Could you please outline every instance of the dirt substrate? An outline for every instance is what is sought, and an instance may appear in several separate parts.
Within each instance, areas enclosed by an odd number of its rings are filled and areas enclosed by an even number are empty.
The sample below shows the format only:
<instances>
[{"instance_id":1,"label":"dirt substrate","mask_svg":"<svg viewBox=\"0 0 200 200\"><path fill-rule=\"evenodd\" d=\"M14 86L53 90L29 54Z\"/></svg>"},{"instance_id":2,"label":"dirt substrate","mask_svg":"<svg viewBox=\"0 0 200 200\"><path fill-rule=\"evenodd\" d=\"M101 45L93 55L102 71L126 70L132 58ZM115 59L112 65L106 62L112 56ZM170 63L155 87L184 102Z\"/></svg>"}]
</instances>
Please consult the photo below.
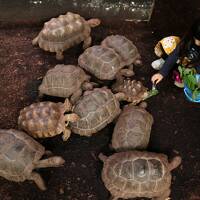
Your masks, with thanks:
<instances>
[{"instance_id":1,"label":"dirt substrate","mask_svg":"<svg viewBox=\"0 0 200 200\"><path fill-rule=\"evenodd\" d=\"M27 181L23 183L12 183L0 177L0 200L7 200L108 200L109 194L102 183L100 175L103 164L98 160L98 155L101 151L108 155L112 153L109 149L109 145L113 129L113 124L111 124L97 134L90 138L83 137L73 134L68 141L64 143L60 136L53 138L39 141L48 149L57 155L61 155L66 161L65 167L52 169L43 169L39 171L44 178L48 186L48 190L44 192L40 192L32 182ZM165 153L170 157L178 153L183 159L182 165L173 172L173 177L171 198L174 200L189 200L192 195L194 200L200 200L200 139L200 105L188 102L185 97L182 90L175 87L170 77L159 86L159 95L148 100L148 109L154 117L154 123L148 150L152 151ZM38 95L37 90L42 78L48 69L52 68L59 62L55 59L55 55L44 51L31 45L31 41L37 34L42 27L37 26L29 27L1 27L0 34L0 128L17 128L17 119L20 109L36 101ZM137 46L143 58L143 66L135 69L136 74L135 78L143 81L146 86L150 87L150 77L154 72L150 66L151 61L155 59L153 52L153 47L158 39L165 35L174 34L182 34L184 30L192 19L192 15L197 16L196 10L200 4L196 0L191 6L190 1L183 1L181 9L177 9L175 1L167 1L157 2L156 7L151 23L147 24L146 23L134 24L129 22L123 23L119 26L112 24L103 24L92 31L93 44L99 44L102 39L111 34L120 34L124 35L133 41ZM78 57L82 51L81 44L65 52L64 64L76 64ZM44 100L63 100L61 99L45 98ZM173 21L169 20L169 15ZM179 17L182 16L185 20Z\"/></svg>"}]
</instances>

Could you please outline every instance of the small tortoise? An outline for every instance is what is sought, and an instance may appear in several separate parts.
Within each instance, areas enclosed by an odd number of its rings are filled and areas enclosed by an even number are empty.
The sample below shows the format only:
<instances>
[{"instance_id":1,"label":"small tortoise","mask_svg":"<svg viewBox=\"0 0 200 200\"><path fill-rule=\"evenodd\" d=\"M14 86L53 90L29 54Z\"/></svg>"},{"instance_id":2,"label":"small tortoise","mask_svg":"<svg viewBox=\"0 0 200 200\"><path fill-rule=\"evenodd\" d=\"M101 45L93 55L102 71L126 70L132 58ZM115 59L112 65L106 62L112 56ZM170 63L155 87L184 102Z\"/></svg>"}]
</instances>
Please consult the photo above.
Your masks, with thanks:
<instances>
[{"instance_id":1,"label":"small tortoise","mask_svg":"<svg viewBox=\"0 0 200 200\"><path fill-rule=\"evenodd\" d=\"M110 192L112 196L111 200L116 200L120 198L126 199L140 197L152 198L155 200L165 200L169 197L170 193L171 179L171 171L179 166L181 162L181 157L177 156L169 163L166 155L162 154L147 152L132 151L123 152L117 153L109 157L107 157L102 154L99 155L99 157L104 163L102 174L102 179L106 187Z\"/></svg>"},{"instance_id":2,"label":"small tortoise","mask_svg":"<svg viewBox=\"0 0 200 200\"><path fill-rule=\"evenodd\" d=\"M143 149L147 148L149 142L152 124L153 124L153 118L151 114L145 110L144 105L145 104L141 104L140 106L129 105L125 107L124 108L119 117L115 126L114 131L112 137L112 147L117 151L122 151L138 149Z\"/></svg>"},{"instance_id":3,"label":"small tortoise","mask_svg":"<svg viewBox=\"0 0 200 200\"><path fill-rule=\"evenodd\" d=\"M39 168L54 167L58 167L62 166L65 162L63 158L59 156L56 156L45 159L40 160L44 154L48 155L48 151L45 151L45 148L36 141L33 138L21 131L16 130L12 129L6 130L0 129L0 175L8 180L18 182L22 182L26 180L33 180L40 190L46 190L45 184L42 178L38 173L32 170Z\"/></svg>"},{"instance_id":4,"label":"small tortoise","mask_svg":"<svg viewBox=\"0 0 200 200\"><path fill-rule=\"evenodd\" d=\"M79 56L78 61L79 65L87 71L97 77L98 79L103 80L112 80L122 75L129 77L134 75L132 63L137 64L141 63L139 54L136 47L133 45L131 41L122 36L113 37L109 37L102 42L102 45L99 45L93 46L87 49ZM122 51L120 53L118 50L117 45L123 45L118 48ZM113 48L109 48L112 46L109 46L110 43L113 44ZM128 65L128 69L124 67ZM120 38L122 37L123 39Z\"/></svg>"},{"instance_id":5,"label":"small tortoise","mask_svg":"<svg viewBox=\"0 0 200 200\"><path fill-rule=\"evenodd\" d=\"M72 65L65 65L61 64L57 65L48 71L43 79L42 83L39 88L40 97L44 94L52 96L62 97L66 98L71 96L71 100L72 104L81 96L82 92L82 90L92 89L93 88L93 84L89 82L90 78L80 67Z\"/></svg>"},{"instance_id":6,"label":"small tortoise","mask_svg":"<svg viewBox=\"0 0 200 200\"><path fill-rule=\"evenodd\" d=\"M120 57L123 63L123 65L127 65L126 66L133 64L137 66L142 64L141 57L136 46L128 39L124 36L120 35L111 35L107 37L101 42L101 45L105 47L112 48Z\"/></svg>"},{"instance_id":7,"label":"small tortoise","mask_svg":"<svg viewBox=\"0 0 200 200\"><path fill-rule=\"evenodd\" d=\"M87 21L82 17L80 15L69 12L64 15L60 15L59 17L55 18L53 18L49 21L45 23L43 28L36 38L33 39L32 44L34 45L39 44L40 48L44 49L45 51L56 52L56 57L58 60L62 60L64 58L63 53L65 50L70 48L71 47L84 41L83 48L85 49L91 45L91 40L92 40L90 36L91 31L91 27L95 27L99 25L101 20L97 19L91 19Z\"/></svg>"},{"instance_id":8,"label":"small tortoise","mask_svg":"<svg viewBox=\"0 0 200 200\"><path fill-rule=\"evenodd\" d=\"M41 138L52 137L56 135L61 134L63 131L63 140L65 141L70 137L71 131L71 130L67 128L67 124L64 123L67 122L71 121L73 122L78 120L79 118L77 114L73 113L64 115L65 112L71 111L72 107L68 99L66 99L64 104L62 103L55 103L47 101L46 102L34 103L31 105L26 107L20 111L20 115L18 119L18 123L19 127L20 128L24 130L28 133L35 138Z\"/></svg>"},{"instance_id":9,"label":"small tortoise","mask_svg":"<svg viewBox=\"0 0 200 200\"><path fill-rule=\"evenodd\" d=\"M118 77L116 83L114 83L112 87L112 91L115 93L119 92L124 93L124 100L125 100L132 103L134 105L138 104L139 103L149 97L149 93L147 88L143 86L143 84L139 81L127 79L124 79L124 77Z\"/></svg>"},{"instance_id":10,"label":"small tortoise","mask_svg":"<svg viewBox=\"0 0 200 200\"><path fill-rule=\"evenodd\" d=\"M73 112L77 114L80 118L79 121L70 123L70 127L74 133L85 136L91 136L92 134L97 132L104 128L107 124L111 123L119 114L121 112L119 102L121 95L120 93L115 94L115 95L108 89L104 87L102 88L96 88L91 91L87 91L85 92L83 97L77 101L74 107Z\"/></svg>"}]
</instances>

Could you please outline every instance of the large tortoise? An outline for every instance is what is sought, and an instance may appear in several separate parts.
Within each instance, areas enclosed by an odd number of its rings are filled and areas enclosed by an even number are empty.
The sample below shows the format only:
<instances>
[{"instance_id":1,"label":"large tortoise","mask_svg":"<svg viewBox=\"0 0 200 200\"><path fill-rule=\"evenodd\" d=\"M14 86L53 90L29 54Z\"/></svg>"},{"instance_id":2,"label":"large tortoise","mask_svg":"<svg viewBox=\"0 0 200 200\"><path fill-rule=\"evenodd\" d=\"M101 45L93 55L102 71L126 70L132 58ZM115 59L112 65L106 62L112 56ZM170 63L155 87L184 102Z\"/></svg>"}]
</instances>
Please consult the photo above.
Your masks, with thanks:
<instances>
[{"instance_id":1,"label":"large tortoise","mask_svg":"<svg viewBox=\"0 0 200 200\"><path fill-rule=\"evenodd\" d=\"M72 105L81 96L82 92L82 90L92 89L94 84L90 83L89 84L90 76L85 73L84 70L77 66L71 65L58 64L54 68L49 70L44 77L42 83L39 87L39 93L41 97L44 94L52 96L62 97L66 98L71 96L70 101L71 99Z\"/></svg>"},{"instance_id":2,"label":"large tortoise","mask_svg":"<svg viewBox=\"0 0 200 200\"><path fill-rule=\"evenodd\" d=\"M8 130L0 129L0 175L8 180L18 182L22 182L26 180L31 180L35 182L39 189L46 190L45 184L41 176L37 172L33 171L34 169L50 167L58 167L62 166L65 162L63 158L59 156L55 156L45 159L40 160L44 154L48 155L48 151L45 151L45 148L36 141L33 138L21 131L10 129Z\"/></svg>"},{"instance_id":3,"label":"large tortoise","mask_svg":"<svg viewBox=\"0 0 200 200\"><path fill-rule=\"evenodd\" d=\"M125 45L127 49L125 50L124 51L126 55L122 57L123 53L123 49L120 50L122 50L121 54L118 53L114 48L107 47L106 45L97 45L91 47L87 49L79 56L78 61L79 65L87 71L97 77L98 79L103 80L112 80L122 75L129 77L134 75L132 63L137 64L141 63L140 61L140 57L139 53L135 49L136 47L132 45ZM121 39L117 37L118 38L114 38L113 42L117 45L122 43L129 44L129 42L125 40L121 41ZM128 68L124 67L128 66Z\"/></svg>"},{"instance_id":4,"label":"large tortoise","mask_svg":"<svg viewBox=\"0 0 200 200\"><path fill-rule=\"evenodd\" d=\"M106 187L110 192L112 196L111 200L116 200L120 198L126 199L140 197L152 198L155 200L165 200L169 197L170 193L171 179L171 171L179 166L181 162L181 157L177 156L173 158L171 162L168 162L168 159L166 155L162 154L147 152L131 151L124 152L116 153L108 158L102 154L99 155L99 157L104 163L102 174L102 179Z\"/></svg>"},{"instance_id":5,"label":"large tortoise","mask_svg":"<svg viewBox=\"0 0 200 200\"><path fill-rule=\"evenodd\" d=\"M116 82L112 85L112 90L114 93L118 93L119 92L124 93L124 100L128 102L131 102L131 104L135 105L139 103L149 97L149 93L150 94L147 88L143 86L142 82L140 81L135 80L131 80L127 78L126 79L123 77L118 77Z\"/></svg>"},{"instance_id":6,"label":"large tortoise","mask_svg":"<svg viewBox=\"0 0 200 200\"><path fill-rule=\"evenodd\" d=\"M41 138L52 137L59 134L63 133L62 139L65 141L70 137L71 131L67 126L66 122L72 121L73 122L78 120L79 119L78 115L74 113L70 114L65 114L65 112L68 112L72 110L72 106L68 99L66 99L64 103L58 102L60 103L55 103L48 101L44 102L34 103L22 109L19 116L18 121L19 128L24 130L29 134L35 138Z\"/></svg>"},{"instance_id":7,"label":"large tortoise","mask_svg":"<svg viewBox=\"0 0 200 200\"><path fill-rule=\"evenodd\" d=\"M121 111L120 109L119 100L121 100L121 95L122 94L118 93L114 95L111 91L111 90L104 87L102 88L96 88L91 91L86 91L81 99L78 100L74 106L73 112L77 114L80 118L77 122L70 122L70 127L72 131L73 132L80 135L86 136L90 136L104 128L106 125L110 123L119 115Z\"/></svg>"},{"instance_id":8,"label":"large tortoise","mask_svg":"<svg viewBox=\"0 0 200 200\"><path fill-rule=\"evenodd\" d=\"M144 103L139 106L129 105L125 107L124 108L119 117L116 123L112 137L112 147L117 151L122 151L140 149L146 149L148 145L150 137L151 129L153 122L153 118L151 114L145 110Z\"/></svg>"},{"instance_id":9,"label":"large tortoise","mask_svg":"<svg viewBox=\"0 0 200 200\"><path fill-rule=\"evenodd\" d=\"M34 45L39 44L40 48L44 49L45 51L56 52L56 57L58 60L62 60L64 58L63 53L65 50L70 48L71 47L84 41L83 48L85 49L91 45L91 40L92 40L90 36L91 31L91 27L95 27L99 25L101 20L97 19L91 19L87 21L82 17L80 15L69 12L68 11L65 15L61 15L57 18L53 18L49 21L45 23L43 28L40 32L37 37L33 39L32 44Z\"/></svg>"},{"instance_id":10,"label":"large tortoise","mask_svg":"<svg viewBox=\"0 0 200 200\"><path fill-rule=\"evenodd\" d=\"M102 46L106 47L111 48L120 56L121 60L124 63L122 64L127 66L133 64L137 66L142 64L141 57L136 46L134 45L132 41L131 41L127 38L125 36L119 35L109 35L111 36L107 36L101 43Z\"/></svg>"}]
</instances>

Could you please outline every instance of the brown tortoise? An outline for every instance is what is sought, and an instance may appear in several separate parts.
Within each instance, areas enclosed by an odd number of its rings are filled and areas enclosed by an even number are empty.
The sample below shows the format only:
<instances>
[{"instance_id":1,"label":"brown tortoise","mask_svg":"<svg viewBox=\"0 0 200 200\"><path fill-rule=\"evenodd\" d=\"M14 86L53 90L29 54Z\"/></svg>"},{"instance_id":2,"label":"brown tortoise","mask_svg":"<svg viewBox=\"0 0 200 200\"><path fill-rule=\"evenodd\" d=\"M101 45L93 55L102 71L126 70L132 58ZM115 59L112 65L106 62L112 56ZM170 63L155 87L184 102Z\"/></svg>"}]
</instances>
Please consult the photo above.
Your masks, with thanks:
<instances>
[{"instance_id":1,"label":"brown tortoise","mask_svg":"<svg viewBox=\"0 0 200 200\"><path fill-rule=\"evenodd\" d=\"M126 79L123 77L118 77L116 83L113 84L112 89L112 90L114 93L118 93L119 92L124 93L124 100L128 101L126 102L130 102L134 105L135 105L139 103L149 97L149 92L147 88L143 86L142 82L134 80Z\"/></svg>"},{"instance_id":2,"label":"brown tortoise","mask_svg":"<svg viewBox=\"0 0 200 200\"><path fill-rule=\"evenodd\" d=\"M137 66L142 64L141 57L136 46L133 43L133 42L128 39L124 36L120 35L111 35L107 37L101 42L101 45L105 47L111 48L119 55L121 59L124 64L122 65L131 65L133 64Z\"/></svg>"},{"instance_id":3,"label":"brown tortoise","mask_svg":"<svg viewBox=\"0 0 200 200\"><path fill-rule=\"evenodd\" d=\"M49 21L45 23L43 28L36 38L33 39L32 44L34 45L39 44L40 48L44 49L45 51L56 52L56 57L58 60L62 60L64 58L63 53L65 50L70 48L71 47L84 41L83 47L84 49L90 46L91 44L91 40L92 40L90 36L91 31L91 27L95 27L99 25L101 20L97 19L91 19L87 21L82 17L80 15L69 12L68 11L65 15L61 15L57 18L53 18Z\"/></svg>"},{"instance_id":4,"label":"brown tortoise","mask_svg":"<svg viewBox=\"0 0 200 200\"><path fill-rule=\"evenodd\" d=\"M147 148L149 142L152 124L153 124L153 118L151 114L145 110L145 104L141 104L140 106L129 105L125 107L124 108L119 117L116 123L112 137L112 147L117 151L122 151L139 149L143 149Z\"/></svg>"},{"instance_id":5,"label":"brown tortoise","mask_svg":"<svg viewBox=\"0 0 200 200\"><path fill-rule=\"evenodd\" d=\"M26 180L31 180L35 182L38 187L42 190L46 190L45 184L41 176L37 172L33 171L34 169L50 167L58 167L62 166L65 162L63 158L59 156L55 156L45 159L40 160L44 154L48 154L44 147L37 142L33 138L21 131L16 130L12 129L6 130L0 129L0 175L8 180L18 182L22 182Z\"/></svg>"},{"instance_id":6,"label":"brown tortoise","mask_svg":"<svg viewBox=\"0 0 200 200\"><path fill-rule=\"evenodd\" d=\"M36 138L41 138L52 137L59 134L63 133L63 140L65 141L70 137L71 131L67 126L66 122L72 121L73 122L78 120L79 119L78 115L73 113L71 114L63 114L66 112L71 111L72 107L72 106L68 99L66 99L64 104L62 103L55 103L47 101L46 102L34 103L29 106L26 107L20 111L20 116L19 114L18 122L19 128L23 129L24 130L32 136Z\"/></svg>"},{"instance_id":7,"label":"brown tortoise","mask_svg":"<svg viewBox=\"0 0 200 200\"><path fill-rule=\"evenodd\" d=\"M103 41L101 46L99 45L93 46L87 49L79 56L78 61L79 65L87 71L97 77L98 79L103 80L112 80L122 75L129 77L133 75L134 75L132 62L133 63L137 65L141 63L139 54L136 47L134 46L130 40L121 40L121 38L119 37L115 38L111 38L107 40L109 41L113 39L113 42L116 46L120 44L122 45L121 51L122 52L118 53L115 48L111 48L105 45L107 44L107 43ZM128 69L124 67L128 66ZM105 41L107 41L106 38ZM126 55L123 54L125 53Z\"/></svg>"},{"instance_id":8,"label":"brown tortoise","mask_svg":"<svg viewBox=\"0 0 200 200\"><path fill-rule=\"evenodd\" d=\"M75 122L70 122L70 127L74 133L85 136L90 136L104 128L107 124L111 123L120 113L121 112L119 102L120 99L121 101L121 93L113 94L110 89L104 87L102 88L96 88L91 91L86 91L81 99L78 100L74 106L73 112L77 114L80 118L79 121Z\"/></svg>"},{"instance_id":9,"label":"brown tortoise","mask_svg":"<svg viewBox=\"0 0 200 200\"><path fill-rule=\"evenodd\" d=\"M147 152L132 151L123 152L117 153L109 157L107 157L102 154L99 155L99 157L104 163L102 174L102 179L104 183L106 188L110 191L111 195L111 200L116 200L120 198L126 199L140 197L152 198L155 200L165 200L169 197L170 193L171 179L171 171L179 166L181 162L181 158L178 156L174 157L171 162L168 162L168 159L166 155L162 154Z\"/></svg>"},{"instance_id":10,"label":"brown tortoise","mask_svg":"<svg viewBox=\"0 0 200 200\"><path fill-rule=\"evenodd\" d=\"M44 94L52 96L63 97L67 98L71 96L70 101L71 99L72 105L81 96L82 92L82 90L85 90L92 89L94 84L93 84L89 82L90 78L80 67L72 65L68 65L61 64L54 66L54 68L49 70L44 77L42 83L39 87L39 93L41 97Z\"/></svg>"}]
</instances>

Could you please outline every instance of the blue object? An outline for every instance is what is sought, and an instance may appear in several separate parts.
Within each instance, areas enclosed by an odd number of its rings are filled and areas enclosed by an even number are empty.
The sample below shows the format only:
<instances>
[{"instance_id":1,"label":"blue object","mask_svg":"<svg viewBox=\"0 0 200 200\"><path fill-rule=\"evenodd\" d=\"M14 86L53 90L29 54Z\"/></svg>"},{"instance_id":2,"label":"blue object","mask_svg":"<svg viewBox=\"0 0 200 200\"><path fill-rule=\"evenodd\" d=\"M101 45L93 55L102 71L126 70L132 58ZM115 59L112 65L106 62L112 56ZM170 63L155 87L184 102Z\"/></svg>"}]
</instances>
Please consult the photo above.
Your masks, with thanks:
<instances>
[{"instance_id":1,"label":"blue object","mask_svg":"<svg viewBox=\"0 0 200 200\"><path fill-rule=\"evenodd\" d=\"M199 93L195 99L192 98L192 94L193 94L192 90L188 88L186 84L184 86L184 92L188 100L192 102L200 103L200 95ZM196 74L196 76L195 74L197 82L200 82L200 74Z\"/></svg>"}]
</instances>

